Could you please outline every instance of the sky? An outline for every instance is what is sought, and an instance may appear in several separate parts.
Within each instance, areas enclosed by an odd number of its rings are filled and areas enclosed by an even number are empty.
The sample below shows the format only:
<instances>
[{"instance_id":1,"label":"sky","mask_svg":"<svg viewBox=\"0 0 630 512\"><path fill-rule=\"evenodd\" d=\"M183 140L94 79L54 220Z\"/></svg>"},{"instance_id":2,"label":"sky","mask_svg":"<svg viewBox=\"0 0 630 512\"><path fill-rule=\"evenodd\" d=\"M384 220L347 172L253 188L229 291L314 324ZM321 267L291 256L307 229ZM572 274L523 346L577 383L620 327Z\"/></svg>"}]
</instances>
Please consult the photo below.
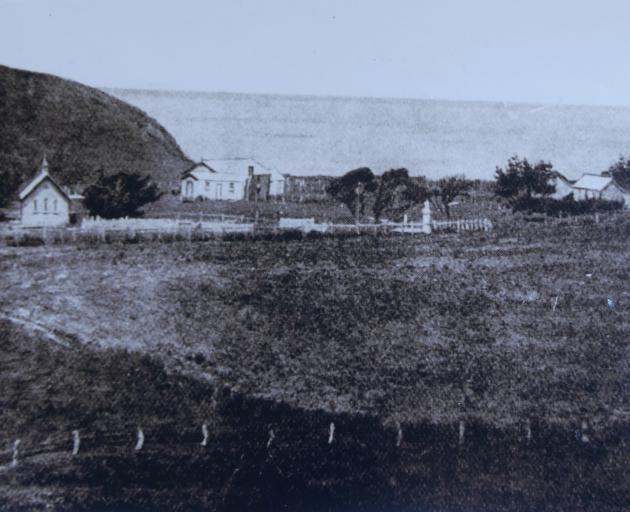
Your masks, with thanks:
<instances>
[{"instance_id":1,"label":"sky","mask_svg":"<svg viewBox=\"0 0 630 512\"><path fill-rule=\"evenodd\" d=\"M630 39L627 26L630 19L630 2L623 0L224 0L0 0L0 64L58 75L97 87L349 96L397 97L430 99L479 100L557 104L630 105Z\"/></svg>"}]
</instances>

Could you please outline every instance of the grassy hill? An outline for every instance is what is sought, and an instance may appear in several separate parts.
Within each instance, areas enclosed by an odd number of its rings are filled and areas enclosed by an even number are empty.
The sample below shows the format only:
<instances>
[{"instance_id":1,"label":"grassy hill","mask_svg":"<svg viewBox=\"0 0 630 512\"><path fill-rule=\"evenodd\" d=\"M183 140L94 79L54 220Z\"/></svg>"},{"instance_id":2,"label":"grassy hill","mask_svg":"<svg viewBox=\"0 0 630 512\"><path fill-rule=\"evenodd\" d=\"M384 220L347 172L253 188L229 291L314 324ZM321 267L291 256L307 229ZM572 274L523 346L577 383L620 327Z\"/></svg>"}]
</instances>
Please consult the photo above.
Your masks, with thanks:
<instances>
[{"instance_id":1,"label":"grassy hill","mask_svg":"<svg viewBox=\"0 0 630 512\"><path fill-rule=\"evenodd\" d=\"M178 173L185 169L190 162L171 135L156 121L140 110L99 90L58 77L0 66L0 118L2 122L0 133L0 169L16 173L24 180L30 178L37 169L44 152L48 158L51 170L64 184L89 183L101 170L107 174L122 171L149 173L157 181L164 184L177 179Z\"/></svg>"}]
</instances>

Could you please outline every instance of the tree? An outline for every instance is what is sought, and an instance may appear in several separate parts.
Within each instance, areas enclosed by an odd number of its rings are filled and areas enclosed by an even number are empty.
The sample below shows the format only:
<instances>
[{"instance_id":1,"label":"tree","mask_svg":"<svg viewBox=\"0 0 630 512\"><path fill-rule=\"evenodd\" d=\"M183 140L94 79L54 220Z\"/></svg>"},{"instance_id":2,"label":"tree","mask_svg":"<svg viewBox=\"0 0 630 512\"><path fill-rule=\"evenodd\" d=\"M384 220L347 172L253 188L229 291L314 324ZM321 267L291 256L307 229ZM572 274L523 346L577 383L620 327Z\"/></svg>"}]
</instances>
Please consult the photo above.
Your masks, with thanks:
<instances>
[{"instance_id":1,"label":"tree","mask_svg":"<svg viewBox=\"0 0 630 512\"><path fill-rule=\"evenodd\" d=\"M611 165L608 170L602 174L607 174L610 176L612 176L616 183L626 190L630 190L630 160L623 156L620 156L617 162Z\"/></svg>"},{"instance_id":2,"label":"tree","mask_svg":"<svg viewBox=\"0 0 630 512\"><path fill-rule=\"evenodd\" d=\"M344 175L331 181L327 188L327 193L335 199L346 205L356 220L365 213L366 199L377 190L378 184L374 175L369 168L363 167L348 172Z\"/></svg>"},{"instance_id":3,"label":"tree","mask_svg":"<svg viewBox=\"0 0 630 512\"><path fill-rule=\"evenodd\" d=\"M380 177L373 207L373 211L376 221L379 221L382 215L384 214L391 219L396 221L400 220L404 213L415 205L425 200L428 195L427 189L409 177L408 169L401 168L399 169L392 169L386 172Z\"/></svg>"},{"instance_id":4,"label":"tree","mask_svg":"<svg viewBox=\"0 0 630 512\"><path fill-rule=\"evenodd\" d=\"M450 204L459 196L467 194L473 185L472 181L466 179L462 176L449 176L441 179L437 181L433 190L432 194L439 207L443 209L447 217L450 218Z\"/></svg>"},{"instance_id":5,"label":"tree","mask_svg":"<svg viewBox=\"0 0 630 512\"><path fill-rule=\"evenodd\" d=\"M157 186L151 182L150 177L120 172L110 176L101 176L97 182L87 187L84 193L84 204L92 216L99 216L107 219L125 217L137 217L142 215L140 208L145 205L155 201L162 195Z\"/></svg>"},{"instance_id":6,"label":"tree","mask_svg":"<svg viewBox=\"0 0 630 512\"><path fill-rule=\"evenodd\" d=\"M500 197L511 201L522 200L529 201L533 195L546 196L553 194L555 191L555 186L550 182L553 177L552 164L540 161L534 165L530 164L527 159L520 159L515 155L508 160L508 164L505 169L497 167L495 175L495 194Z\"/></svg>"},{"instance_id":7,"label":"tree","mask_svg":"<svg viewBox=\"0 0 630 512\"><path fill-rule=\"evenodd\" d=\"M21 181L20 175L15 171L5 168L0 168L0 208L3 208L10 204L14 197Z\"/></svg>"}]
</instances>

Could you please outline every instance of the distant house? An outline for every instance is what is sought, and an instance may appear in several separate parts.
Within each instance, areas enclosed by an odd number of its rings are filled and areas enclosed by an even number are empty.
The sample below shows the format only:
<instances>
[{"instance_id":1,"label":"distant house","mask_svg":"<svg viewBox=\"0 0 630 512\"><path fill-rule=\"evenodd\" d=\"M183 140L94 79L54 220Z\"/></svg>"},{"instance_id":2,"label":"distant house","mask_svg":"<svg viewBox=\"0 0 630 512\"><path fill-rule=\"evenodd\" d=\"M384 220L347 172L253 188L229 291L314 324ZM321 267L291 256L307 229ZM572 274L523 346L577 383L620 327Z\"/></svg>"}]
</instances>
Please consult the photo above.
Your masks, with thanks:
<instances>
[{"instance_id":1,"label":"distant house","mask_svg":"<svg viewBox=\"0 0 630 512\"><path fill-rule=\"evenodd\" d=\"M593 174L585 174L573 184L573 192L576 200L587 199L591 198L608 200L623 201L627 208L630 204L630 193L617 184L612 177Z\"/></svg>"},{"instance_id":2,"label":"distant house","mask_svg":"<svg viewBox=\"0 0 630 512\"><path fill-rule=\"evenodd\" d=\"M48 164L44 156L38 174L19 192L21 224L25 226L63 226L70 222L71 199L67 192L49 175Z\"/></svg>"},{"instance_id":3,"label":"distant house","mask_svg":"<svg viewBox=\"0 0 630 512\"><path fill-rule=\"evenodd\" d=\"M568 179L563 175L556 171L552 171L553 175L552 179L549 182L555 186L555 192L551 196L552 198L557 199L561 199L572 193L576 194L572 186L576 183Z\"/></svg>"},{"instance_id":4,"label":"distant house","mask_svg":"<svg viewBox=\"0 0 630 512\"><path fill-rule=\"evenodd\" d=\"M233 200L266 201L273 197L281 197L284 189L284 180L283 176L252 159L242 158L234 158L230 159L203 159L182 174L181 179L181 196L184 201L194 200L199 198L213 200Z\"/></svg>"},{"instance_id":5,"label":"distant house","mask_svg":"<svg viewBox=\"0 0 630 512\"><path fill-rule=\"evenodd\" d=\"M328 199L327 189L333 178L332 176L319 175L309 176L296 176L284 174L284 200L290 202L299 202L322 201Z\"/></svg>"}]
</instances>

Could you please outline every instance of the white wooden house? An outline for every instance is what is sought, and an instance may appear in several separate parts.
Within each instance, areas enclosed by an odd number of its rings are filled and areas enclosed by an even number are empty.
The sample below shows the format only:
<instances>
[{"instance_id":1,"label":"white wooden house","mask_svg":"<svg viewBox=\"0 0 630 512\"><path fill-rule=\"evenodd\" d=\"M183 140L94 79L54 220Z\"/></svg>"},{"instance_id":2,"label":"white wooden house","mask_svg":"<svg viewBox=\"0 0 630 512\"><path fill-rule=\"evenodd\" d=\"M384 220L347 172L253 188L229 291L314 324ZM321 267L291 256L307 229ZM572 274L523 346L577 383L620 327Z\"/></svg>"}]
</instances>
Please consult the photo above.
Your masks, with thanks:
<instances>
[{"instance_id":1,"label":"white wooden house","mask_svg":"<svg viewBox=\"0 0 630 512\"><path fill-rule=\"evenodd\" d=\"M49 174L47 161L44 156L38 174L19 192L21 224L28 227L45 226L60 226L68 224L70 220L71 199L68 195Z\"/></svg>"},{"instance_id":2,"label":"white wooden house","mask_svg":"<svg viewBox=\"0 0 630 512\"><path fill-rule=\"evenodd\" d=\"M617 184L612 177L593 174L585 174L573 184L573 192L576 200L589 199L593 198L598 199L623 201L626 209L630 206L630 193Z\"/></svg>"},{"instance_id":3,"label":"white wooden house","mask_svg":"<svg viewBox=\"0 0 630 512\"><path fill-rule=\"evenodd\" d=\"M229 200L233 201L246 199L251 195L248 189L253 182L269 184L269 190L264 191L264 196L281 196L284 190L284 176L252 159L246 158L232 158L228 159L203 159L181 175L181 197L184 202L200 198L212 200ZM262 180L263 176L268 179Z\"/></svg>"}]
</instances>

